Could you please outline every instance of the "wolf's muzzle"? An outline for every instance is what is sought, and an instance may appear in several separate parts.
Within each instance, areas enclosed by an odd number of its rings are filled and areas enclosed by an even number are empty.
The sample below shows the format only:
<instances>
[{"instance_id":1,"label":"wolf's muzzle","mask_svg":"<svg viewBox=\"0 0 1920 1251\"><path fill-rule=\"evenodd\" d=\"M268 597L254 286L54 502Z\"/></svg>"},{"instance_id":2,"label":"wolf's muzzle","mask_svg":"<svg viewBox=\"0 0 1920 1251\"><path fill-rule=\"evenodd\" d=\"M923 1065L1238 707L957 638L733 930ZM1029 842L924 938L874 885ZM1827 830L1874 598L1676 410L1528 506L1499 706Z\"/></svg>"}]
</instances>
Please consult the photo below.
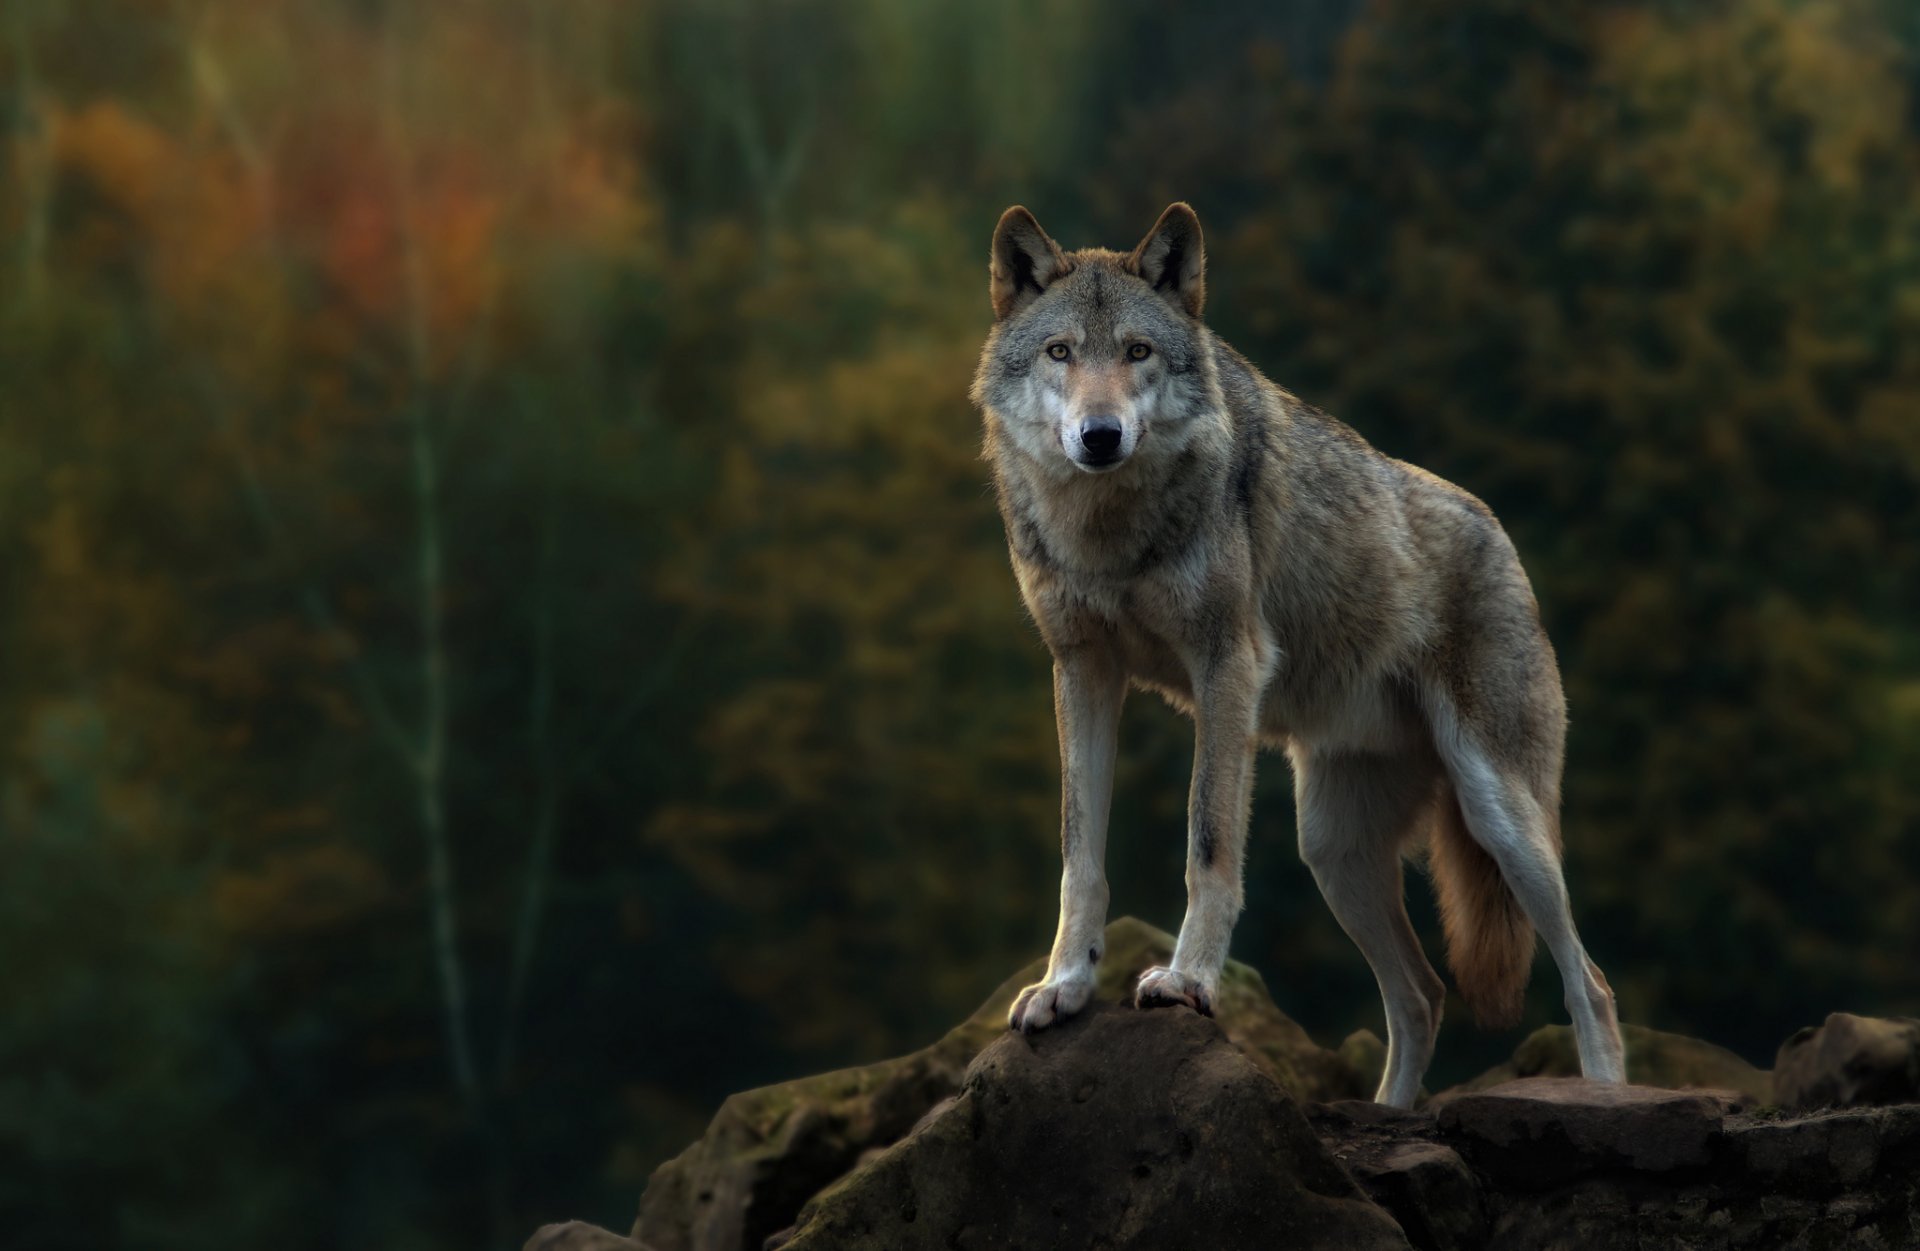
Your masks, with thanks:
<instances>
[{"instance_id":1,"label":"wolf's muzzle","mask_svg":"<svg viewBox=\"0 0 1920 1251\"><path fill-rule=\"evenodd\" d=\"M1101 466L1114 463L1118 460L1122 441L1122 425L1116 417L1105 415L1098 415L1083 420L1080 426L1079 435L1083 455L1082 463L1092 466Z\"/></svg>"}]
</instances>

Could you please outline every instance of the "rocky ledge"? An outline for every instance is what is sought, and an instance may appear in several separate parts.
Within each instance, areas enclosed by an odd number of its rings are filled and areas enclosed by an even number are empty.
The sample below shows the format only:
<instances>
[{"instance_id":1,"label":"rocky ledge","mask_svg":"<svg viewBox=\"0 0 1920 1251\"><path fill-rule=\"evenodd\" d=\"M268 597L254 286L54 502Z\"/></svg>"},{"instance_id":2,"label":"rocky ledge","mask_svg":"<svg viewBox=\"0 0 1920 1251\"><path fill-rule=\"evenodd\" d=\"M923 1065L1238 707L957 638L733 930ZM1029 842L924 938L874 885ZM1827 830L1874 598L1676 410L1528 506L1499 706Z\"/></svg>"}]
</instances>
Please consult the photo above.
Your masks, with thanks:
<instances>
[{"instance_id":1,"label":"rocky ledge","mask_svg":"<svg viewBox=\"0 0 1920 1251\"><path fill-rule=\"evenodd\" d=\"M1004 1030L1006 1004L1039 968L1023 969L946 1039L909 1057L733 1096L700 1141L655 1172L628 1237L576 1222L541 1229L528 1251L910 1251L914 1248L1644 1248L1920 1247L1920 1022L1836 1015L1787 1041L1772 1075L1698 1040L1629 1027L1629 1086L1602 1086L1564 1075L1575 1068L1566 1030L1539 1030L1508 1064L1405 1113L1361 1100L1377 1077L1382 1047L1365 1032L1328 1051L1277 1010L1251 968L1230 967L1215 1020L1177 1009L1141 1012L1120 1005L1129 973L1166 958L1169 936L1131 919L1110 926L1101 1000L1082 1017L1029 1038Z\"/></svg>"}]
</instances>

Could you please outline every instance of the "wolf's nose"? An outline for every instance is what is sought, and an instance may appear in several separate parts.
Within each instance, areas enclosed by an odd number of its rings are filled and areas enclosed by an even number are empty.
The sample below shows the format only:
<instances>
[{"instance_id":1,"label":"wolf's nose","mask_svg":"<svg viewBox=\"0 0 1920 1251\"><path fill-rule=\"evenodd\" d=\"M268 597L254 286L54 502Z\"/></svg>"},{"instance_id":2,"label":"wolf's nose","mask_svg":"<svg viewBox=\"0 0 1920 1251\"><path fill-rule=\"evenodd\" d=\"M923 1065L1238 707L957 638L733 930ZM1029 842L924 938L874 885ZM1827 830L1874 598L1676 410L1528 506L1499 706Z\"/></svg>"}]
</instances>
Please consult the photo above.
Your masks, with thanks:
<instances>
[{"instance_id":1,"label":"wolf's nose","mask_svg":"<svg viewBox=\"0 0 1920 1251\"><path fill-rule=\"evenodd\" d=\"M1113 459L1118 452L1122 439L1121 423L1113 416L1099 415L1085 419L1080 426L1080 439L1090 461L1099 464Z\"/></svg>"}]
</instances>

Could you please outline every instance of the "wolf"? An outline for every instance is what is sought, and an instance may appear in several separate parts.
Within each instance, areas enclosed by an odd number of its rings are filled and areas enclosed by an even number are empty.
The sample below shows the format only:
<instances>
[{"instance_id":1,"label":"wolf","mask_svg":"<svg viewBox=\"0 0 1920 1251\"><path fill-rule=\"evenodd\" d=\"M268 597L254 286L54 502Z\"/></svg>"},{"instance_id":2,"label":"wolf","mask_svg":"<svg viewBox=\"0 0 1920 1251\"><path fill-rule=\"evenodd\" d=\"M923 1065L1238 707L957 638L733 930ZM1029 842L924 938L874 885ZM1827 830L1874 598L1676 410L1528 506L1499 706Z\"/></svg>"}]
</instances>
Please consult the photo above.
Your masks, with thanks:
<instances>
[{"instance_id":1,"label":"wolf","mask_svg":"<svg viewBox=\"0 0 1920 1251\"><path fill-rule=\"evenodd\" d=\"M1410 1108L1434 1049L1445 993L1404 910L1402 852L1425 841L1451 968L1462 997L1483 1026L1507 1027L1519 1020L1537 932L1558 966L1585 1076L1621 1082L1625 1063L1613 991L1577 935L1560 860L1559 807L1566 715L1556 660L1513 544L1487 507L1463 489L1377 451L1357 433L1274 384L1202 323L1206 263L1201 224L1189 205L1174 203L1132 251L1062 250L1023 206L1008 208L992 235L989 291L994 317L972 386L1019 592L1051 655L1062 778L1060 917L1045 977L1015 998L1008 1024L1031 1033L1084 1009L1093 993L1110 896L1103 867L1119 720L1130 686L1156 692L1195 722L1195 750L1187 817L1186 912L1170 963L1140 974L1137 1005L1182 1005L1210 1015L1243 895L1242 868L1256 750L1283 749L1295 777L1299 850L1336 919L1368 960L1384 1001L1389 1046L1377 1101Z\"/></svg>"}]
</instances>

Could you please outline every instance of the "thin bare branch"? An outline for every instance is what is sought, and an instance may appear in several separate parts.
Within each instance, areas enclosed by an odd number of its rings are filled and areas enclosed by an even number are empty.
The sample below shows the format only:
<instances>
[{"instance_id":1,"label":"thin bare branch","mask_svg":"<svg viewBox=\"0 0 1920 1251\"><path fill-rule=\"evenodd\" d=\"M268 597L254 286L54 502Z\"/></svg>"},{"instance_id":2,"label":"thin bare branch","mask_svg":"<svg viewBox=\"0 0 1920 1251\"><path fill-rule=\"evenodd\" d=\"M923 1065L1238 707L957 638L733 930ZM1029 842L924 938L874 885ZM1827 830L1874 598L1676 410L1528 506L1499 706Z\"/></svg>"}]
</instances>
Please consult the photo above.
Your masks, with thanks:
<instances>
[{"instance_id":1,"label":"thin bare branch","mask_svg":"<svg viewBox=\"0 0 1920 1251\"><path fill-rule=\"evenodd\" d=\"M385 137L394 190L407 303L405 330L410 392L404 411L408 429L416 523L416 580L421 649L419 661L422 696L419 732L420 750L415 775L420 821L427 854L427 879L431 944L443 996L450 1062L455 1085L470 1109L479 1108L480 1092L474 1059L464 963L459 952L459 923L451 838L447 828L444 796L449 714L449 672L444 619L445 596L440 467L430 412L431 352L427 275L413 184L413 154L400 94L399 40L389 39L383 66Z\"/></svg>"}]
</instances>

